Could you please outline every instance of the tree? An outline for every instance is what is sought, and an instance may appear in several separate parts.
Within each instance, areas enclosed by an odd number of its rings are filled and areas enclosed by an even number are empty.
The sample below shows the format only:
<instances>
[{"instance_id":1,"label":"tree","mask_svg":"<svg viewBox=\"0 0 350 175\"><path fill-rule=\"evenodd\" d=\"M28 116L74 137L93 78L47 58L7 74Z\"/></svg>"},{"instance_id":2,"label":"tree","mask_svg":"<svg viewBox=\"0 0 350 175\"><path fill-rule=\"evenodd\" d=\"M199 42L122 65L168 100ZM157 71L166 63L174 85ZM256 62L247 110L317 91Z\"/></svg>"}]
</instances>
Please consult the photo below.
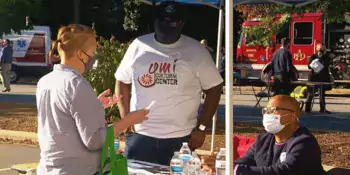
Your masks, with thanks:
<instances>
[{"instance_id":1,"label":"tree","mask_svg":"<svg viewBox=\"0 0 350 175\"><path fill-rule=\"evenodd\" d=\"M290 20L289 16L292 14L308 13L319 12L323 13L323 16L327 23L340 23L345 21L345 14L350 12L350 0L321 0L314 3L298 8L272 4L248 5L241 5L237 8L243 15L244 19L249 19L257 17L262 19L261 25L248 28L244 29L242 33L249 33L249 36L255 38L247 45L259 45L267 47L271 42L271 36L281 30L284 25ZM281 19L277 21L273 20L276 14L281 14L283 15Z\"/></svg>"},{"instance_id":2,"label":"tree","mask_svg":"<svg viewBox=\"0 0 350 175\"><path fill-rule=\"evenodd\" d=\"M244 18L263 17L271 17L277 14L285 14L300 13L304 13L323 12L324 16L328 23L339 22L343 22L345 19L345 14L350 12L350 0L320 0L306 6L298 7L293 7L274 4L267 4L245 5L238 5L237 10L242 12Z\"/></svg>"},{"instance_id":3,"label":"tree","mask_svg":"<svg viewBox=\"0 0 350 175\"><path fill-rule=\"evenodd\" d=\"M36 17L38 16L38 12L42 2L42 0L0 0L0 37L1 37L3 33L8 34L12 32L12 30L16 32L21 32L19 31L27 27L26 24L26 17L28 16L32 17Z\"/></svg>"}]
</instances>

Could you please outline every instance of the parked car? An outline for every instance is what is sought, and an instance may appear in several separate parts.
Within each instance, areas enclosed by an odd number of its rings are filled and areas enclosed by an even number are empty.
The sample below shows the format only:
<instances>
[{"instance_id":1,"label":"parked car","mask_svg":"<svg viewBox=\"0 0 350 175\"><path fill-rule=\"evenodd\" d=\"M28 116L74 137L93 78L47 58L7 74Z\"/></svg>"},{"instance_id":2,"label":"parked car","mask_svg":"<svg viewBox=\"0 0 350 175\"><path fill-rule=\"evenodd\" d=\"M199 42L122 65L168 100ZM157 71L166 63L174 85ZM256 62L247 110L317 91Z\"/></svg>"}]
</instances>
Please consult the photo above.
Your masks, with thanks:
<instances>
[{"instance_id":1,"label":"parked car","mask_svg":"<svg viewBox=\"0 0 350 175\"><path fill-rule=\"evenodd\" d=\"M18 70L18 66L14 64L12 64L12 68L10 73L10 77L11 83L16 83L18 80L20 76L20 72ZM0 81L2 84L1 80L0 78ZM1 68L0 70L1 72Z\"/></svg>"}]
</instances>

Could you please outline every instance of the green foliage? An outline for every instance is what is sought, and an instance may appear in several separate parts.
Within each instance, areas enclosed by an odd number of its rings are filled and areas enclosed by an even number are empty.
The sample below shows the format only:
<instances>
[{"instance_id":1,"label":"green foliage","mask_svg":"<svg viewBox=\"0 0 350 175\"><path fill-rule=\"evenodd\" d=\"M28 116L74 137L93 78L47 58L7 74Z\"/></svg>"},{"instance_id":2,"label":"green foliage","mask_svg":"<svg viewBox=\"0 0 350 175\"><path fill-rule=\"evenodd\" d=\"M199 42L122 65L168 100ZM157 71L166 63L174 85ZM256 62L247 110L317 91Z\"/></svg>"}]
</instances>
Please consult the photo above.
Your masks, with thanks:
<instances>
[{"instance_id":1,"label":"green foliage","mask_svg":"<svg viewBox=\"0 0 350 175\"><path fill-rule=\"evenodd\" d=\"M100 38L99 43L101 46L97 52L96 59L98 62L97 68L84 75L85 77L90 83L95 90L98 95L107 89L111 89L111 91L114 95L115 83L115 79L114 75L128 47L128 44L122 43L115 41L104 40L103 38ZM106 115L110 114L107 119L107 121L112 121L115 117L119 116L119 112L116 107L115 108L106 110Z\"/></svg>"},{"instance_id":2,"label":"green foliage","mask_svg":"<svg viewBox=\"0 0 350 175\"><path fill-rule=\"evenodd\" d=\"M12 32L12 30L16 32L21 32L19 31L25 28L26 28L26 16L36 17L38 14L39 9L42 2L42 0L0 0L0 37L1 37L3 33L8 34Z\"/></svg>"},{"instance_id":3,"label":"green foliage","mask_svg":"<svg viewBox=\"0 0 350 175\"><path fill-rule=\"evenodd\" d=\"M103 91L107 89L111 89L112 92L114 92L115 80L114 74L122 59L125 53L128 46L128 44L120 43L116 41L111 41L100 38L99 42L101 46L98 50L97 52L96 59L98 61L98 65L96 69L86 74L85 77L91 84L94 88L97 94L99 94L103 92Z\"/></svg>"},{"instance_id":4,"label":"green foliage","mask_svg":"<svg viewBox=\"0 0 350 175\"><path fill-rule=\"evenodd\" d=\"M142 2L139 0L125 0L124 3L124 11L125 13L124 18L124 22L123 26L125 30L130 31L137 31L139 27L137 23L141 15L140 14L140 9L139 7Z\"/></svg>"},{"instance_id":5,"label":"green foliage","mask_svg":"<svg viewBox=\"0 0 350 175\"><path fill-rule=\"evenodd\" d=\"M267 47L271 44L272 44L272 36L273 34L277 34L285 25L289 23L290 19L291 19L289 14L284 14L286 15L282 15L280 19L276 21L274 17L269 16L262 18L261 24L257 26L253 26L248 28L244 28L242 31L243 34L247 36L247 45L249 46L253 46L257 45Z\"/></svg>"},{"instance_id":6,"label":"green foliage","mask_svg":"<svg viewBox=\"0 0 350 175\"><path fill-rule=\"evenodd\" d=\"M275 7L272 14L283 13L307 13L322 12L324 15L324 19L326 19L327 23L337 23L344 22L345 20L345 14L350 12L350 0L320 0L316 2L302 7L297 8L295 7L290 7L282 6L280 5Z\"/></svg>"},{"instance_id":7,"label":"green foliage","mask_svg":"<svg viewBox=\"0 0 350 175\"><path fill-rule=\"evenodd\" d=\"M350 0L320 0L314 3L301 7L292 7L280 5L273 4L255 5L243 5L236 8L245 15L242 15L247 19L255 17L262 17L263 21L261 25L249 28L243 29L243 33L247 35L249 40L248 45L258 45L266 47L271 43L272 35L277 33L283 28L284 24L287 24L290 20L289 16L292 14L311 13L320 12L324 14L323 16L327 23L344 22L345 20L345 14L350 12ZM284 14L282 18L278 22L273 22L274 18L277 14Z\"/></svg>"},{"instance_id":8,"label":"green foliage","mask_svg":"<svg viewBox=\"0 0 350 175\"><path fill-rule=\"evenodd\" d=\"M274 16L277 14L286 14L311 13L320 12L324 14L324 17L328 23L340 22L344 22L345 18L345 14L350 12L350 0L320 0L302 7L287 6L272 4L250 5L241 5L236 8L243 13L245 18L259 17L266 16Z\"/></svg>"}]
</instances>

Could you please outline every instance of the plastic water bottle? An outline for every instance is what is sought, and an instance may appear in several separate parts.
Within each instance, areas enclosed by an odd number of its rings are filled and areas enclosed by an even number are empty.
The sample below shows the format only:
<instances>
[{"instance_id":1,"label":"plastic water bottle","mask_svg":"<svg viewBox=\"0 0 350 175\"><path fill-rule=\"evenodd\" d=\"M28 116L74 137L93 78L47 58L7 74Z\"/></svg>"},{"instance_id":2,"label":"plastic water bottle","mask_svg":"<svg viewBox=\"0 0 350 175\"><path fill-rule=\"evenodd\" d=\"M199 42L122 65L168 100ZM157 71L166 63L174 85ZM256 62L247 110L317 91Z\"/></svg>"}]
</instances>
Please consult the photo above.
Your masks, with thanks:
<instances>
[{"instance_id":1,"label":"plastic water bottle","mask_svg":"<svg viewBox=\"0 0 350 175\"><path fill-rule=\"evenodd\" d=\"M226 166L225 168L226 160L226 156L225 158L226 153L226 149L224 148L220 148L220 152L218 154L216 158L216 175L225 175L225 174Z\"/></svg>"},{"instance_id":2,"label":"plastic water bottle","mask_svg":"<svg viewBox=\"0 0 350 175\"><path fill-rule=\"evenodd\" d=\"M191 153L191 151L189 147L187 142L184 142L183 145L180 150L180 157L183 162L183 174L185 175L189 175L189 172L190 168L189 163L192 158Z\"/></svg>"},{"instance_id":3,"label":"plastic water bottle","mask_svg":"<svg viewBox=\"0 0 350 175\"><path fill-rule=\"evenodd\" d=\"M175 152L173 157L172 158L170 162L170 175L183 175L183 163L180 157L180 152Z\"/></svg>"},{"instance_id":4,"label":"plastic water bottle","mask_svg":"<svg viewBox=\"0 0 350 175\"><path fill-rule=\"evenodd\" d=\"M119 153L120 143L120 141L118 137L115 137L114 142L114 146L116 154Z\"/></svg>"},{"instance_id":5,"label":"plastic water bottle","mask_svg":"<svg viewBox=\"0 0 350 175\"><path fill-rule=\"evenodd\" d=\"M192 158L190 162L190 175L199 175L201 171L201 161L199 157L196 152L192 152Z\"/></svg>"}]
</instances>

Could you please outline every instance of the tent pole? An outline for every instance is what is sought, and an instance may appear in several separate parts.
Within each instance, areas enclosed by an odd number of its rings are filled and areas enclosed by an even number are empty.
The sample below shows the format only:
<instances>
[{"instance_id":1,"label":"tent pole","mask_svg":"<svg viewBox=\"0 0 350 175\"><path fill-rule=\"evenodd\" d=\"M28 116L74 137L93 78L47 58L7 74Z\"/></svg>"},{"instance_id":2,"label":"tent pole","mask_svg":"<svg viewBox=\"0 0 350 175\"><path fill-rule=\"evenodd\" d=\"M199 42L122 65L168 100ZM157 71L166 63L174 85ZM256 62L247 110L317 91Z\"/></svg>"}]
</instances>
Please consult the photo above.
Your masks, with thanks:
<instances>
[{"instance_id":1,"label":"tent pole","mask_svg":"<svg viewBox=\"0 0 350 175\"><path fill-rule=\"evenodd\" d=\"M222 44L223 26L223 9L221 5L220 6L219 14L218 31L217 49L216 58L216 65L218 69L219 71L220 69L220 57L222 56L220 50L221 52ZM211 146L211 153L215 152L214 151L214 147L215 137L216 130L217 114L218 116L217 111L213 117L212 128Z\"/></svg>"},{"instance_id":2,"label":"tent pole","mask_svg":"<svg viewBox=\"0 0 350 175\"><path fill-rule=\"evenodd\" d=\"M233 58L234 30L234 0L225 0L225 55L225 59L226 63L225 72L226 86L225 88L226 92L225 105L226 103L225 112L225 134L226 140L225 138L226 156L226 175L233 175L233 118L233 101L232 97L233 93Z\"/></svg>"}]
</instances>

